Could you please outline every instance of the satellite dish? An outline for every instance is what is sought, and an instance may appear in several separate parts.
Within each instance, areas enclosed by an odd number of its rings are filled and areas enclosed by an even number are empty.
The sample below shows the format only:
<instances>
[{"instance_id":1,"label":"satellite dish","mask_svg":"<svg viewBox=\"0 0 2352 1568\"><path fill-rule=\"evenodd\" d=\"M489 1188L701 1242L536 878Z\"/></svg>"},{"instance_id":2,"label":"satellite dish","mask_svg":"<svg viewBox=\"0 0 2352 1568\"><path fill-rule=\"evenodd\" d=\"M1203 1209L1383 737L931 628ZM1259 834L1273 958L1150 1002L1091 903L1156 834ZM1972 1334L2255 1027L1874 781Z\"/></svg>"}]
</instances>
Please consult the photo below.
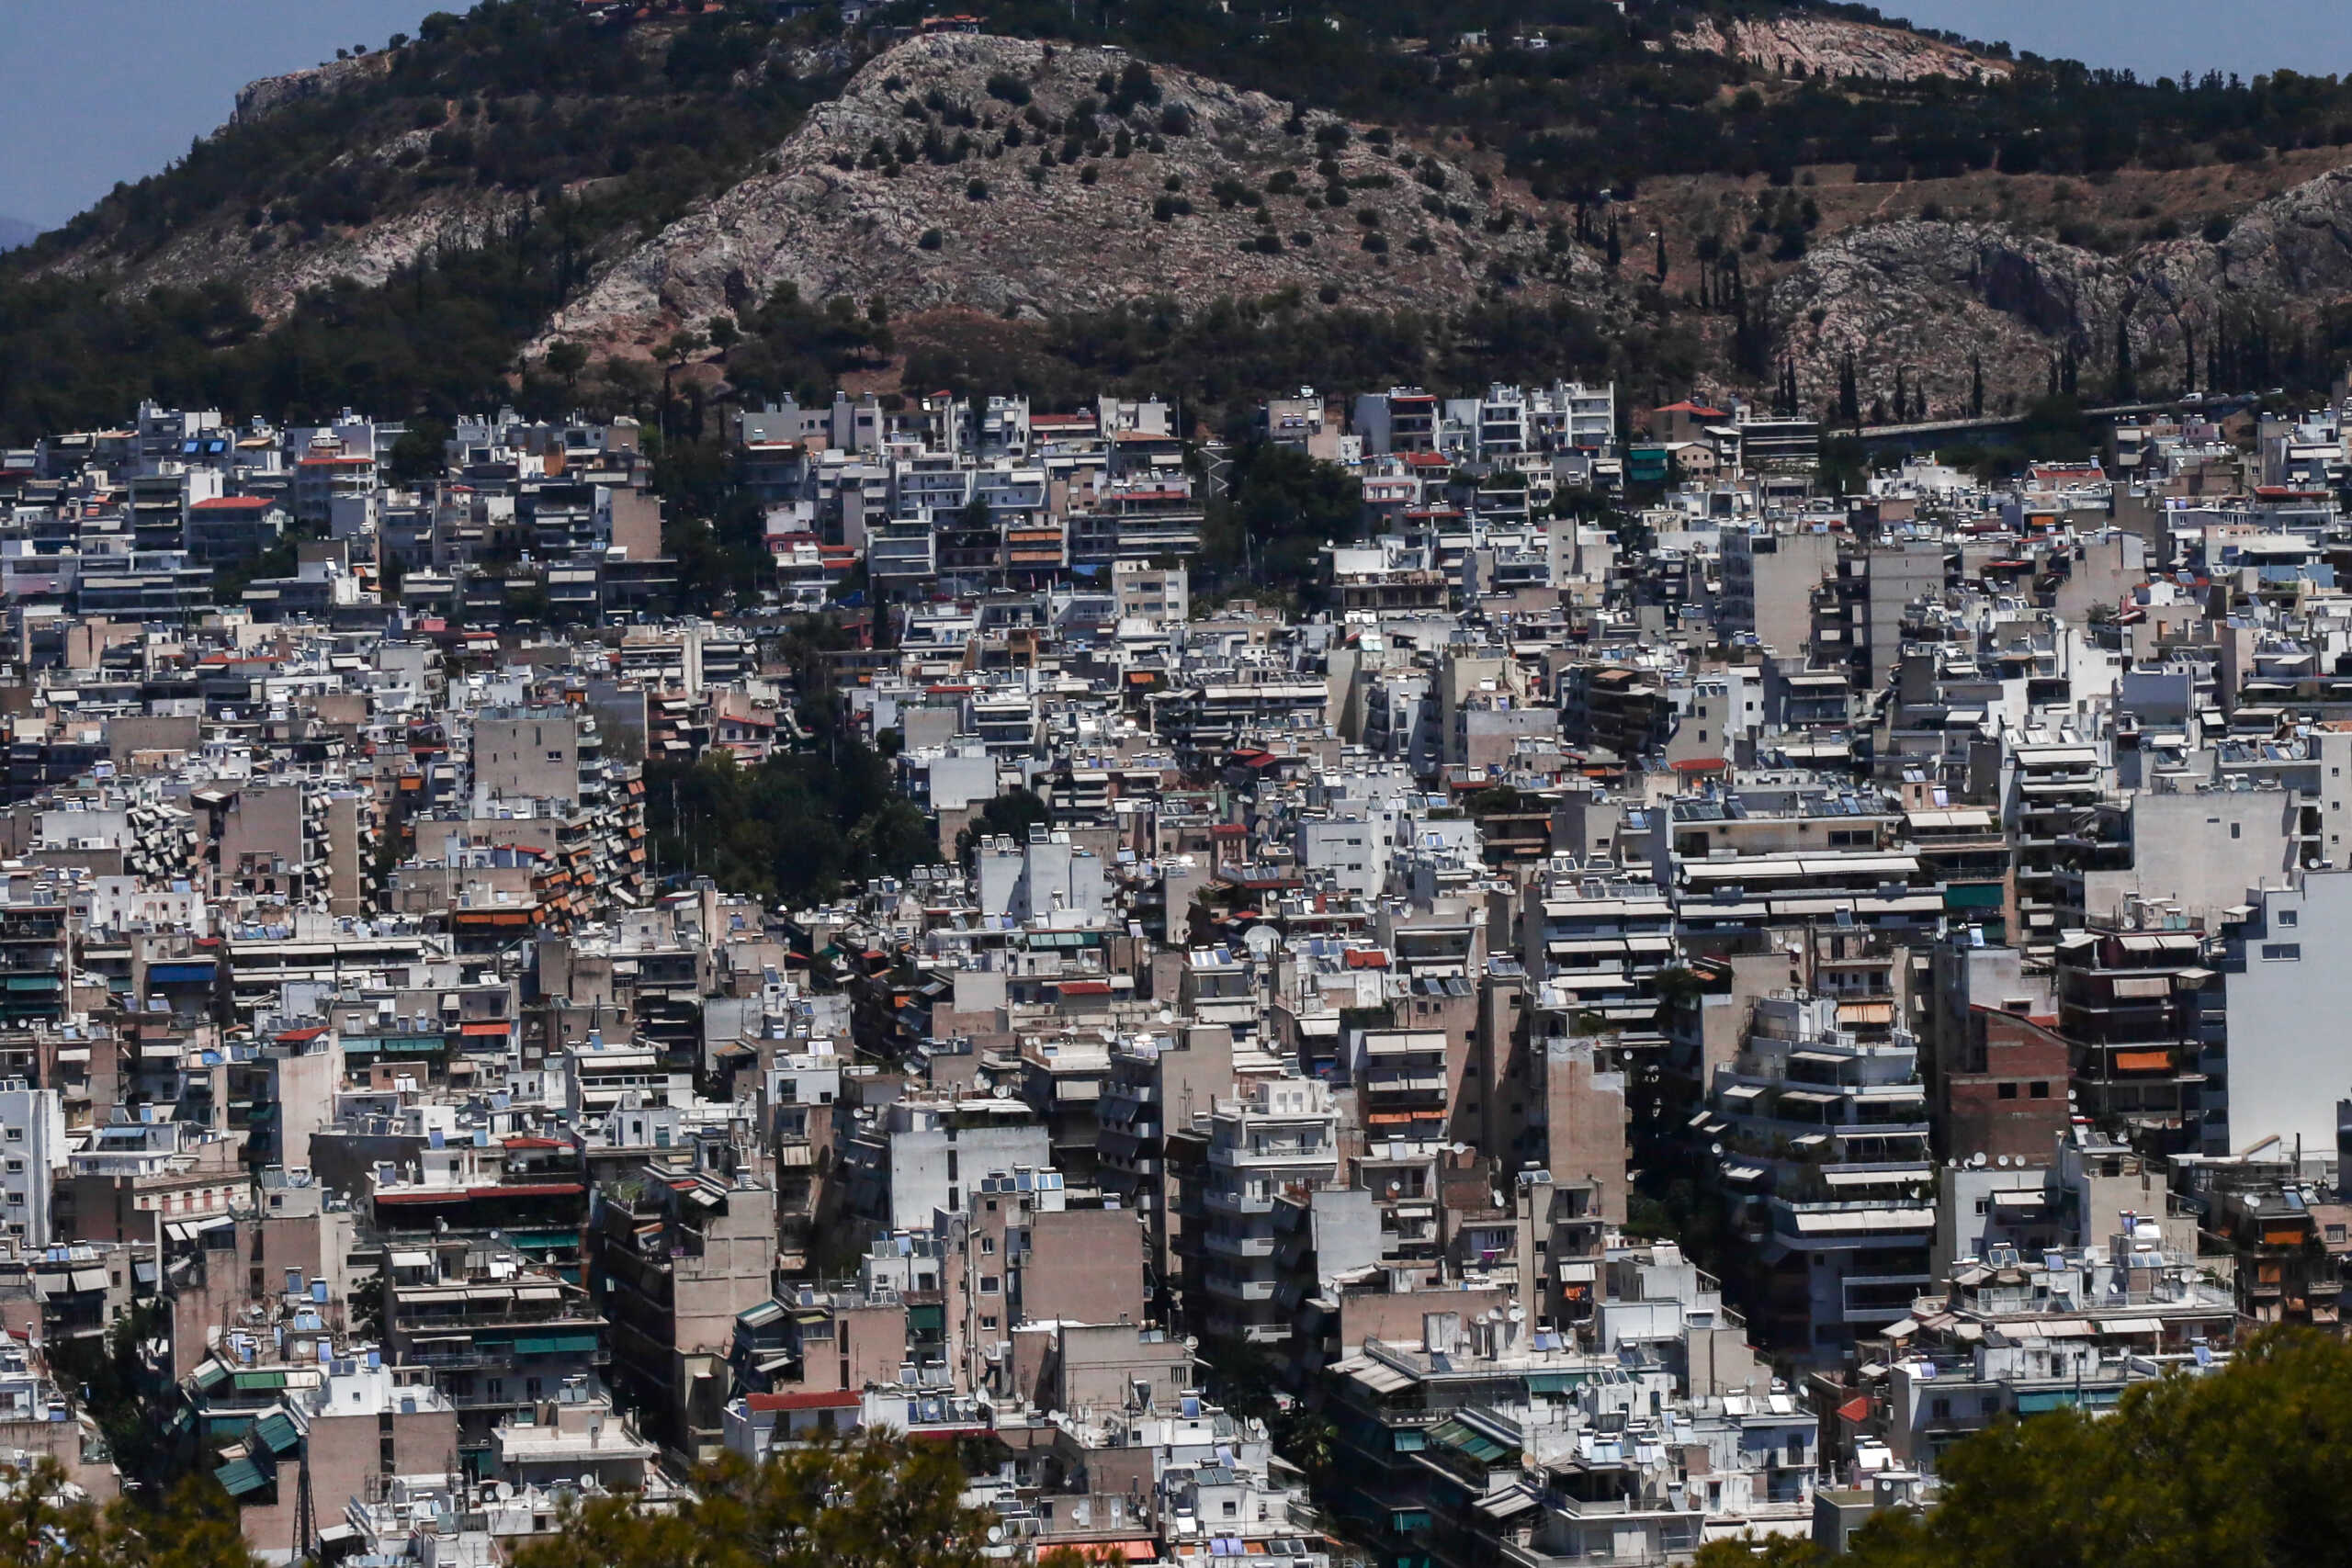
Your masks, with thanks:
<instances>
[{"instance_id":1,"label":"satellite dish","mask_svg":"<svg viewBox=\"0 0 2352 1568\"><path fill-rule=\"evenodd\" d=\"M1983 1169L1986 1164L1986 1156L1981 1150L1971 1156L1970 1163L1971 1168Z\"/></svg>"}]
</instances>

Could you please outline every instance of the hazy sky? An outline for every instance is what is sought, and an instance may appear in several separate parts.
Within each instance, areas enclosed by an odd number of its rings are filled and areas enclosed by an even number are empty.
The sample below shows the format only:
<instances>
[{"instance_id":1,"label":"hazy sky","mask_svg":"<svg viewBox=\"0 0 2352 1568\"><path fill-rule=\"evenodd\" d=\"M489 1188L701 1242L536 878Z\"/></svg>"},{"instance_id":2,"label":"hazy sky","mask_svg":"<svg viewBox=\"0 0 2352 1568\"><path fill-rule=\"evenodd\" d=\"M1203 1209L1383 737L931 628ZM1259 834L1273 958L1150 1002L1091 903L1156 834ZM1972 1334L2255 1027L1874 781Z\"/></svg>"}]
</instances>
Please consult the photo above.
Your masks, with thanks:
<instances>
[{"instance_id":1,"label":"hazy sky","mask_svg":"<svg viewBox=\"0 0 2352 1568\"><path fill-rule=\"evenodd\" d=\"M2005 39L2020 50L2136 71L2144 76L2218 70L2249 78L2284 65L2315 75L2352 73L2352 6L2344 0L1871 0L1882 13L1991 42Z\"/></svg>"},{"instance_id":2,"label":"hazy sky","mask_svg":"<svg viewBox=\"0 0 2352 1568\"><path fill-rule=\"evenodd\" d=\"M316 64L356 42L374 48L435 9L464 10L465 0L0 0L0 212L46 226L64 221L119 182L157 171L228 117L236 91L250 80Z\"/></svg>"},{"instance_id":3,"label":"hazy sky","mask_svg":"<svg viewBox=\"0 0 2352 1568\"><path fill-rule=\"evenodd\" d=\"M119 181L154 172L225 118L239 87L251 79L311 65L356 42L376 47L435 8L465 9L464 0L0 0L0 59L10 67L0 82L0 212L51 226L73 216ZM2288 63L2311 73L2352 73L2352 0L1878 0L1885 13L2041 52L2167 74L2214 68L2248 76Z\"/></svg>"}]
</instances>

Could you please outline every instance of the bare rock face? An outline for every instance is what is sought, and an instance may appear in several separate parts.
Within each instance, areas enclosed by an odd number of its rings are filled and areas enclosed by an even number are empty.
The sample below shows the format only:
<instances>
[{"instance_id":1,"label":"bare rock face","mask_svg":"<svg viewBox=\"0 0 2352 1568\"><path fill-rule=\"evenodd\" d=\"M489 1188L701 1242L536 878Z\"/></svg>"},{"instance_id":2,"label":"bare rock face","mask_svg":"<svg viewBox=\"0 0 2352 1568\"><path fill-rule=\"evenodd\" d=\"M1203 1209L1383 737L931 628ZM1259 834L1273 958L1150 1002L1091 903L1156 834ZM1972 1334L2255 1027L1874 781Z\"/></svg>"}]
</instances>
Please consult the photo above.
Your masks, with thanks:
<instances>
[{"instance_id":1,"label":"bare rock face","mask_svg":"<svg viewBox=\"0 0 2352 1568\"><path fill-rule=\"evenodd\" d=\"M390 51L379 51L249 83L237 94L232 124L248 124L294 102L334 95L387 73L394 57Z\"/></svg>"},{"instance_id":2,"label":"bare rock face","mask_svg":"<svg viewBox=\"0 0 2352 1568\"><path fill-rule=\"evenodd\" d=\"M1396 147L1393 156L1352 135L1336 150L1315 140L1329 115L1293 119L1291 106L1175 69L1154 67L1156 96L1116 117L1100 82L1130 64L1119 51L966 34L912 39L867 62L839 98L820 107L758 174L616 261L590 290L551 321L549 334L624 352L647 350L674 328L748 307L789 282L807 299L883 297L897 312L958 307L1034 318L1164 295L1189 305L1298 288L1312 300L1332 287L1348 304L1451 310L1501 276L1533 285L1545 258L1543 231L1451 163ZM1351 186L1345 207L1328 206L1317 162L1329 154ZM1236 197L1237 186L1262 194L1260 206Z\"/></svg>"},{"instance_id":3,"label":"bare rock face","mask_svg":"<svg viewBox=\"0 0 2352 1568\"><path fill-rule=\"evenodd\" d=\"M1833 398L1842 362L1851 355L1865 412L1874 399L1890 395L1900 367L1907 387L1924 387L1934 416L1965 415L1971 397L1972 356L1983 367L1988 413L2019 406L2047 391L2052 365L2072 355L2085 401L2100 402L2116 389L2118 330L2132 350L2132 382L2142 391L2204 386L2206 352L2218 341L2261 333L2278 348L2352 295L2352 169L2335 170L2248 209L2220 242L2194 238L2153 243L2116 258L1993 226L1912 220L1856 229L1819 246L1773 288L1769 305L1781 354L1793 362L1808 403Z\"/></svg>"},{"instance_id":4,"label":"bare rock face","mask_svg":"<svg viewBox=\"0 0 2352 1568\"><path fill-rule=\"evenodd\" d=\"M1719 53L1779 74L1911 81L1933 75L1981 80L2007 77L2012 68L2007 62L1981 56L1942 41L1895 28L1824 18L1783 16L1761 19L1739 18L1720 24L1711 17L1672 39L1681 50Z\"/></svg>"},{"instance_id":5,"label":"bare rock face","mask_svg":"<svg viewBox=\"0 0 2352 1568\"><path fill-rule=\"evenodd\" d=\"M303 291L346 279L368 288L379 287L425 256L482 245L529 207L528 196L496 189L441 190L423 201L379 216L366 225L327 230L316 239L297 240L289 229L266 250L254 251L251 232L237 214L220 211L183 229L159 248L129 259L104 243L67 253L45 270L66 276L105 276L118 278L123 292L139 296L161 288L191 288L224 278L242 289L253 310L268 321L288 316ZM368 159L388 156L391 148L348 155Z\"/></svg>"}]
</instances>

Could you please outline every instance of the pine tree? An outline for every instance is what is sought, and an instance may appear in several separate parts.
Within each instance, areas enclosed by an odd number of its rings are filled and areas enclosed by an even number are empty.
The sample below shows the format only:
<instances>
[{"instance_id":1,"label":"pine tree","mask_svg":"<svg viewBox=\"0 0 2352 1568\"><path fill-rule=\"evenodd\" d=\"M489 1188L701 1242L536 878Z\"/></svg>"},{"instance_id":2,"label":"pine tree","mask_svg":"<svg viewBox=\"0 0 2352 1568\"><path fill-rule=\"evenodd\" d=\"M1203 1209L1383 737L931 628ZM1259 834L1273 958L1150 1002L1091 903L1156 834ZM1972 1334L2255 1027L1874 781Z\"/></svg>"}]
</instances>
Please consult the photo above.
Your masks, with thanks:
<instances>
[{"instance_id":1,"label":"pine tree","mask_svg":"<svg viewBox=\"0 0 2352 1568\"><path fill-rule=\"evenodd\" d=\"M2132 401L2136 395L2129 333L2129 309L2119 315L2116 337L2113 400L2119 404Z\"/></svg>"},{"instance_id":2,"label":"pine tree","mask_svg":"<svg viewBox=\"0 0 2352 1568\"><path fill-rule=\"evenodd\" d=\"M1663 231L1659 230L1656 235L1656 250L1655 273L1657 280L1662 285L1666 280L1668 270L1667 249Z\"/></svg>"},{"instance_id":3,"label":"pine tree","mask_svg":"<svg viewBox=\"0 0 2352 1568\"><path fill-rule=\"evenodd\" d=\"M1895 417L1899 421L1906 416L1910 405L1906 384L1906 367L1899 364L1896 370L1894 391L1893 400Z\"/></svg>"},{"instance_id":4,"label":"pine tree","mask_svg":"<svg viewBox=\"0 0 2352 1568\"><path fill-rule=\"evenodd\" d=\"M1972 381L1970 405L1970 418L1980 419L1984 416L1984 384L1980 353L1973 351L1971 356Z\"/></svg>"},{"instance_id":5,"label":"pine tree","mask_svg":"<svg viewBox=\"0 0 2352 1568\"><path fill-rule=\"evenodd\" d=\"M1605 242L1605 265L1613 271L1620 265L1622 259L1622 250L1618 222L1612 209L1609 221Z\"/></svg>"},{"instance_id":6,"label":"pine tree","mask_svg":"<svg viewBox=\"0 0 2352 1568\"><path fill-rule=\"evenodd\" d=\"M1838 397L1838 420L1849 428L1860 423L1860 405L1856 367L1853 355L1849 349L1843 356L1840 367Z\"/></svg>"}]
</instances>

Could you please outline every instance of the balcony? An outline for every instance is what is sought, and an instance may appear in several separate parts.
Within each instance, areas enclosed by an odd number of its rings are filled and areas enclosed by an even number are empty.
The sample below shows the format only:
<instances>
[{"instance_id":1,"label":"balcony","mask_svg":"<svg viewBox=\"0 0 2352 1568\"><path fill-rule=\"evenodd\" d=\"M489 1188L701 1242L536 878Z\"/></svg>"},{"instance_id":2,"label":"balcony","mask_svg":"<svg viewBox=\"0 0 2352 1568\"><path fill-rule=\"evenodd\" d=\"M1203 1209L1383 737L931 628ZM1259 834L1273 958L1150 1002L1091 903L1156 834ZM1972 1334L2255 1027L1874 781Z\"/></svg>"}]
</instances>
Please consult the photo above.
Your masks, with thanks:
<instances>
[{"instance_id":1,"label":"balcony","mask_svg":"<svg viewBox=\"0 0 2352 1568\"><path fill-rule=\"evenodd\" d=\"M1231 1300L1253 1303L1272 1302L1277 1287L1273 1280L1246 1279L1207 1272L1202 1281L1209 1293Z\"/></svg>"}]
</instances>

